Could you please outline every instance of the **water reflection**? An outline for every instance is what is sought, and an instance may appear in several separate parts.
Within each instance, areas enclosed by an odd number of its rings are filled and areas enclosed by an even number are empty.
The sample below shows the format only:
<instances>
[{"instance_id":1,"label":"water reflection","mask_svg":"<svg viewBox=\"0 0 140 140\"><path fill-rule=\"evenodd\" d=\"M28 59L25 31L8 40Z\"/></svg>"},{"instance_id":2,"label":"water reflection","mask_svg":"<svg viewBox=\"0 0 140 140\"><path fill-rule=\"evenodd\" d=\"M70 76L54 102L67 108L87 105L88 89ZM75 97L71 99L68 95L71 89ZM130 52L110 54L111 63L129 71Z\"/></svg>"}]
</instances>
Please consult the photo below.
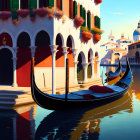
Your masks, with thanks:
<instances>
[{"instance_id":1,"label":"water reflection","mask_svg":"<svg viewBox=\"0 0 140 140\"><path fill-rule=\"evenodd\" d=\"M132 101L130 95L127 93L125 96L113 102L103 106L92 109L87 108L78 110L70 110L63 112L65 111L55 111L46 116L41 122L37 129L35 134L35 138L36 140L43 139L54 140L58 139L65 140L76 140L91 139L89 140L95 139L95 140L99 138L100 132L100 125L102 122L102 118L103 118L107 116L113 117L113 114L116 114L120 112L120 111L124 111L128 113L129 113L133 112L132 103L131 105Z\"/></svg>"},{"instance_id":2,"label":"water reflection","mask_svg":"<svg viewBox=\"0 0 140 140\"><path fill-rule=\"evenodd\" d=\"M35 126L35 122L34 118L35 116L35 112L37 105L31 104L30 105L26 105L14 108L15 109L11 111L7 110L8 111L1 110L0 113L0 140L34 140Z\"/></svg>"}]
</instances>

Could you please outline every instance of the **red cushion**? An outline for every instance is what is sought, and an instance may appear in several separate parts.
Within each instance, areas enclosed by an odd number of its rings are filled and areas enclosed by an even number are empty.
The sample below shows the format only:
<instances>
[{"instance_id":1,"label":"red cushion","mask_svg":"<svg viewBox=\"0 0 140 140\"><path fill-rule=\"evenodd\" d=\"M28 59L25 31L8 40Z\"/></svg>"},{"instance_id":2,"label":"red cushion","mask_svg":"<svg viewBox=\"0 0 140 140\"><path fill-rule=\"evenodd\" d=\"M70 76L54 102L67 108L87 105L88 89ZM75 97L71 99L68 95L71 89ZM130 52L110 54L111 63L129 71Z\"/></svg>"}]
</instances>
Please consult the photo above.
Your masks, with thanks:
<instances>
[{"instance_id":1,"label":"red cushion","mask_svg":"<svg viewBox=\"0 0 140 140\"><path fill-rule=\"evenodd\" d=\"M113 93L114 91L114 90L109 88L105 86L101 86L95 85L93 86L92 86L88 89L90 90L97 93Z\"/></svg>"}]
</instances>

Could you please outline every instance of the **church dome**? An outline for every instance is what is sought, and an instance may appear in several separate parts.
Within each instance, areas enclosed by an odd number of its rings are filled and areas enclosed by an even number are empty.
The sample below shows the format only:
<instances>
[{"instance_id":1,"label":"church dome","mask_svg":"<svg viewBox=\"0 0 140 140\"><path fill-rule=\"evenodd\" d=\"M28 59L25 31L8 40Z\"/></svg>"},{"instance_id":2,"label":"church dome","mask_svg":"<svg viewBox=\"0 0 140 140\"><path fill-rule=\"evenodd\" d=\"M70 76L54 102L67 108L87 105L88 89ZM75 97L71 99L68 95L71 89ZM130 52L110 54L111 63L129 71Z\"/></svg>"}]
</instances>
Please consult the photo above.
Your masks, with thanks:
<instances>
[{"instance_id":1,"label":"church dome","mask_svg":"<svg viewBox=\"0 0 140 140\"><path fill-rule=\"evenodd\" d=\"M134 32L133 35L134 36L140 35L140 22L139 20L138 27Z\"/></svg>"}]
</instances>

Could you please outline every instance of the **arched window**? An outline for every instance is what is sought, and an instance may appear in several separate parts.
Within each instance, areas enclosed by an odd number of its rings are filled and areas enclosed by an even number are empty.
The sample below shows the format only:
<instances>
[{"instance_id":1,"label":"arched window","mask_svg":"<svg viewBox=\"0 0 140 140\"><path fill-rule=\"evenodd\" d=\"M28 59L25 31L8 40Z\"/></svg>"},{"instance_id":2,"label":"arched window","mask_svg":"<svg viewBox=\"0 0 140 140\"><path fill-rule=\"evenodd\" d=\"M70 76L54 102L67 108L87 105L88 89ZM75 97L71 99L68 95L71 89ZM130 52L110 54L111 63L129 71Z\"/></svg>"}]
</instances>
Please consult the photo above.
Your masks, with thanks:
<instances>
[{"instance_id":1,"label":"arched window","mask_svg":"<svg viewBox=\"0 0 140 140\"><path fill-rule=\"evenodd\" d=\"M50 38L47 32L43 31L41 31L37 34L35 44L37 46L49 46L50 44Z\"/></svg>"},{"instance_id":2,"label":"arched window","mask_svg":"<svg viewBox=\"0 0 140 140\"><path fill-rule=\"evenodd\" d=\"M19 36L17 42L17 46L20 47L29 47L31 42L30 39L30 37L26 32L22 32Z\"/></svg>"}]
</instances>

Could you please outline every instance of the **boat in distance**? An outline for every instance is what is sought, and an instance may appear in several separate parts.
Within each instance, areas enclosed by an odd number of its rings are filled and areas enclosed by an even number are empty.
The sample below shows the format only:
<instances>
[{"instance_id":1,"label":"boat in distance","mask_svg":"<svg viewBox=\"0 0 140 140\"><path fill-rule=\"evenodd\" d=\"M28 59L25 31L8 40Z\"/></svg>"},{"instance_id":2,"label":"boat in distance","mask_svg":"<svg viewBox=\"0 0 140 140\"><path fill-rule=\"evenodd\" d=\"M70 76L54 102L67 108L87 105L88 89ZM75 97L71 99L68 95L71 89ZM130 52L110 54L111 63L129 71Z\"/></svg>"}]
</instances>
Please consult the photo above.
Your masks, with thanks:
<instances>
[{"instance_id":1,"label":"boat in distance","mask_svg":"<svg viewBox=\"0 0 140 140\"><path fill-rule=\"evenodd\" d=\"M122 67L120 63L120 59L119 61L119 63L118 67L115 72L110 71L105 74L107 77L106 82L108 82L117 78L117 77L121 77L122 75Z\"/></svg>"},{"instance_id":2,"label":"boat in distance","mask_svg":"<svg viewBox=\"0 0 140 140\"><path fill-rule=\"evenodd\" d=\"M69 93L67 94L69 95L63 94L57 95L53 95L42 92L37 86L35 80L34 74L33 59L31 62L31 93L34 100L39 106L46 109L55 110L59 110L73 108L90 106L101 103L110 102L120 98L121 97L127 92L131 84L132 80L132 75L130 66L128 60L126 60L127 65L125 73L121 79L114 85L102 86L100 86L100 90L102 91L102 87L105 87L110 89L114 91L112 92L101 93L94 92L88 89L86 90L77 91ZM93 88L94 90L94 85Z\"/></svg>"}]
</instances>

